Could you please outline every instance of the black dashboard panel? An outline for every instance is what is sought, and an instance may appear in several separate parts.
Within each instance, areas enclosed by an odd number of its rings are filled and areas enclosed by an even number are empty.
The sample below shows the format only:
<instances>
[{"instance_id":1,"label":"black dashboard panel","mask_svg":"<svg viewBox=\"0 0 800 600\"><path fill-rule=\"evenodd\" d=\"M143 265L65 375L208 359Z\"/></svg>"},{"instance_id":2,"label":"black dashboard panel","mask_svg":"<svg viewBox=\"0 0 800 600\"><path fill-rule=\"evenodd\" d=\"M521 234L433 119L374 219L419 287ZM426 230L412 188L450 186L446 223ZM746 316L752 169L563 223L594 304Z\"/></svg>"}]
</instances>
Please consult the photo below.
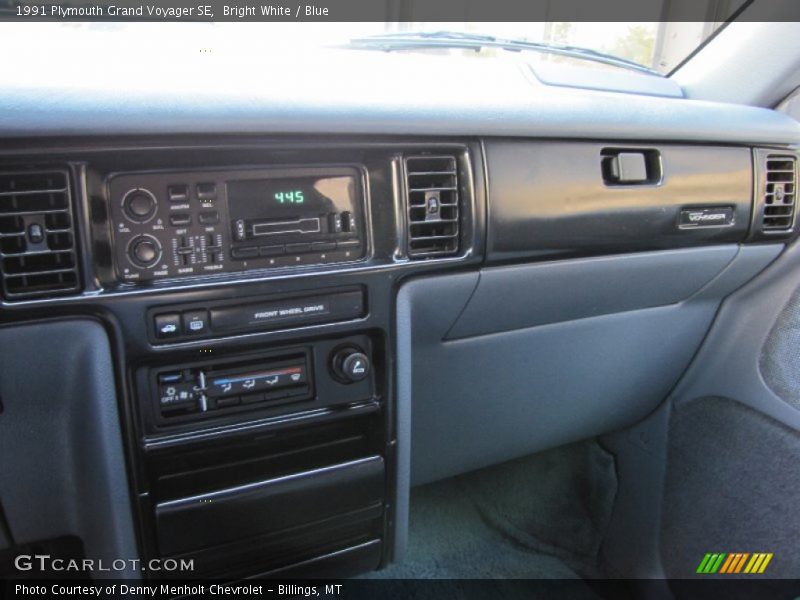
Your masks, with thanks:
<instances>
[{"instance_id":1,"label":"black dashboard panel","mask_svg":"<svg viewBox=\"0 0 800 600\"><path fill-rule=\"evenodd\" d=\"M466 152L468 142L377 141L248 139L234 138L225 140L186 140L183 144L160 145L154 140L133 145L114 145L76 151L60 150L61 157L72 162L77 182L85 182L90 204L92 266L100 289L113 292L146 287L167 288L182 280L200 283L276 278L391 265L420 264L409 260L405 238L403 155L433 153L458 157L460 196L466 204L457 252L448 260L478 257L484 229L481 225L483 206L478 212L470 205L480 173L472 173L481 157L479 145L474 143ZM335 172L353 177L354 189L345 211L314 211L314 216L349 213L349 231L336 232L328 219L320 219L320 231L306 233L288 232L284 235L251 236L257 220L251 213L241 220L249 221L248 239L236 240L236 220L228 215L227 181L266 180L277 176L298 177ZM153 277L156 267L136 268L128 258L131 240L143 235L155 236L170 264ZM155 189L159 208L147 222L134 224L124 214L123 203L126 192L149 183ZM211 264L202 248L212 240L200 239L211 234L222 239L219 261ZM218 199L206 202L197 197L197 184L216 182ZM165 198L173 184L186 185L188 199L171 203ZM191 246L193 265L173 266L181 247ZM199 225L200 213L218 210L220 224ZM169 224L171 213L191 217L191 226ZM286 220L296 221L308 209L297 205ZM268 226L275 207L263 219ZM135 276L125 280L125 267ZM281 246L281 253L271 253L273 246ZM314 249L314 243L326 245L324 249ZM120 232L120 221L127 231ZM234 259L232 251L242 253ZM337 248L327 249L332 241Z\"/></svg>"},{"instance_id":2,"label":"black dashboard panel","mask_svg":"<svg viewBox=\"0 0 800 600\"><path fill-rule=\"evenodd\" d=\"M717 146L625 145L602 143L509 141L486 142L487 167L489 172L490 219L487 254L489 261L563 257L663 249L744 241L750 228L753 191L753 157L750 149ZM617 180L608 165L620 156L641 157L642 179ZM718 218L695 226L691 219Z\"/></svg>"},{"instance_id":3,"label":"black dashboard panel","mask_svg":"<svg viewBox=\"0 0 800 600\"><path fill-rule=\"evenodd\" d=\"M116 271L121 282L142 281L211 273L315 264L328 264L356 261L364 256L367 237L364 191L364 174L359 168L324 165L317 167L302 166L298 168L177 171L114 174L109 179L108 188Z\"/></svg>"},{"instance_id":4,"label":"black dashboard panel","mask_svg":"<svg viewBox=\"0 0 800 600\"><path fill-rule=\"evenodd\" d=\"M754 180L751 148L424 138L249 137L43 140L0 144L0 171L23 174L43 169L69 172L79 293L2 299L0 324L34 321L42 316L92 316L103 324L111 341L139 544L143 557L192 557L207 576L233 578L278 573L331 556L352 557L351 566L373 568L391 561L404 515L402 492L409 486L409 398L400 394L398 363L409 360L413 349L398 350L398 294L408 280L431 276L444 291L464 277L456 302L437 305L449 295L425 296L418 318L436 304L433 349L451 334L453 347L497 329L477 324L497 294L536 293L511 276L506 287L477 285L490 263L744 242L751 228ZM520 294L502 331L540 324ZM603 306L577 307L569 318L628 309L611 290ZM713 253L715 274L728 262L731 248ZM626 282L656 263L644 254ZM561 266L557 275L545 305L557 305ZM568 271L573 289L581 289L581 269ZM248 528L242 510L260 515L256 527ZM613 287L597 269L600 293ZM288 506L285 521L274 517L275 506ZM321 494L336 501L326 507L314 502ZM207 530L196 531L186 524L207 521ZM718 219L723 227L694 226ZM442 364L434 354L429 369Z\"/></svg>"},{"instance_id":5,"label":"black dashboard panel","mask_svg":"<svg viewBox=\"0 0 800 600\"><path fill-rule=\"evenodd\" d=\"M477 266L482 260L485 225L485 187L480 145L477 141L273 139L217 139L53 142L23 150L7 143L0 150L1 171L23 175L41 168L67 170L75 209L69 227L75 241L81 292L69 295L3 298L0 323L16 323L49 316L93 315L106 326L112 345L138 539L143 557L176 556L195 558L204 575L232 578L289 570L293 565L335 557L342 568L373 568L392 559L398 470L394 378L394 295L401 280L408 276ZM448 156L459 185L445 194L428 190L425 197L458 202L458 234L446 255L429 258L408 256L405 157ZM320 250L328 260L312 260L314 244L348 243L348 247ZM288 502L297 509L290 520L267 515ZM139 264L130 261L136 242L145 236L157 246L139 249ZM207 521L208 536L200 539L186 522ZM247 527L244 510L266 515L258 527ZM281 246L287 251L280 256L262 254L262 247ZM234 252L256 248L259 256L237 258ZM217 211L219 222L199 222L202 215ZM322 508L314 501L321 494L335 501ZM213 499L218 512L208 513L202 500ZM21 253L37 249L22 244ZM253 546L264 551L254 559ZM176 251L188 247L190 256Z\"/></svg>"}]
</instances>

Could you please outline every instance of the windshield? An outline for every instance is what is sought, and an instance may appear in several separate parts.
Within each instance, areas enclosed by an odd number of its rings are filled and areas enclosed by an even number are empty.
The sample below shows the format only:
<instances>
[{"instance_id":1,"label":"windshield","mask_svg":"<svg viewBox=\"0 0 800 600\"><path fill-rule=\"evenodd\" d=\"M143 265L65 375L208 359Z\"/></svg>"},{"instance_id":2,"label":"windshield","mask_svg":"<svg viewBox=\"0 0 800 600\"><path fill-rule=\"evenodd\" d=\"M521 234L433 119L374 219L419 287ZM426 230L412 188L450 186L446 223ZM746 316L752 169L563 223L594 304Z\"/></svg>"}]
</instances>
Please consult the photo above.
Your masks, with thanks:
<instances>
[{"instance_id":1,"label":"windshield","mask_svg":"<svg viewBox=\"0 0 800 600\"><path fill-rule=\"evenodd\" d=\"M392 33L417 32L429 33L444 32L491 36L500 40L510 40L557 46L568 46L586 49L634 63L662 74L668 74L725 23L719 22L594 22L517 22L506 23L387 23L387 31ZM552 62L566 64L580 62L585 67L587 60L538 52L525 58L530 62ZM496 56L504 52L494 47L481 50L482 54ZM474 50L460 48L448 52L468 55L475 54ZM607 68L608 64L595 63L591 66ZM428 50L443 53L442 49Z\"/></svg>"},{"instance_id":2,"label":"windshield","mask_svg":"<svg viewBox=\"0 0 800 600\"><path fill-rule=\"evenodd\" d=\"M253 23L207 22L199 23L72 22L68 23L0 23L0 48L7 57L22 51L49 58L56 57L74 59L96 57L100 53L107 59L173 58L179 55L192 56L202 53L231 58L251 56L284 57L306 53L324 47L341 47L356 38L394 33L443 32L491 36L499 39L580 47L629 61L662 74L669 73L724 23L718 22L610 22L418 23L411 22L315 23ZM404 47L392 51L433 53L481 57L498 57L516 54L497 47L476 48ZM524 50L524 60L532 63L549 62L567 66L575 64L600 68L619 68L577 57Z\"/></svg>"}]
</instances>

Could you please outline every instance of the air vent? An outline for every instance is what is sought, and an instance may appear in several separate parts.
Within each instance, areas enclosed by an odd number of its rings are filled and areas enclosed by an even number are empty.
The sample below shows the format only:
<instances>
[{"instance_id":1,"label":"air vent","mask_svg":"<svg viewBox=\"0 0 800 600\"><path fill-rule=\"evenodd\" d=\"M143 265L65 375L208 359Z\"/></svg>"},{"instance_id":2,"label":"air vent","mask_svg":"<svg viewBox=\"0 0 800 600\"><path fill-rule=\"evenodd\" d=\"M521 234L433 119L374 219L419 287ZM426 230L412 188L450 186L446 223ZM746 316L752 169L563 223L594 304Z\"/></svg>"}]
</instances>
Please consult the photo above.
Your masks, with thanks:
<instances>
[{"instance_id":1,"label":"air vent","mask_svg":"<svg viewBox=\"0 0 800 600\"><path fill-rule=\"evenodd\" d=\"M764 231L787 231L793 227L796 192L796 157L789 155L775 155L771 154L766 157L766 177L762 226Z\"/></svg>"},{"instance_id":2,"label":"air vent","mask_svg":"<svg viewBox=\"0 0 800 600\"><path fill-rule=\"evenodd\" d=\"M40 297L73 292L79 290L75 237L72 216L68 173L60 171L44 172L0 173L0 258L3 294L9 300Z\"/></svg>"},{"instance_id":3,"label":"air vent","mask_svg":"<svg viewBox=\"0 0 800 600\"><path fill-rule=\"evenodd\" d=\"M459 249L459 193L457 167L457 162L455 156L431 156L422 155L405 157L405 166L407 189L408 233L408 256L415 259L447 256L456 254Z\"/></svg>"}]
</instances>

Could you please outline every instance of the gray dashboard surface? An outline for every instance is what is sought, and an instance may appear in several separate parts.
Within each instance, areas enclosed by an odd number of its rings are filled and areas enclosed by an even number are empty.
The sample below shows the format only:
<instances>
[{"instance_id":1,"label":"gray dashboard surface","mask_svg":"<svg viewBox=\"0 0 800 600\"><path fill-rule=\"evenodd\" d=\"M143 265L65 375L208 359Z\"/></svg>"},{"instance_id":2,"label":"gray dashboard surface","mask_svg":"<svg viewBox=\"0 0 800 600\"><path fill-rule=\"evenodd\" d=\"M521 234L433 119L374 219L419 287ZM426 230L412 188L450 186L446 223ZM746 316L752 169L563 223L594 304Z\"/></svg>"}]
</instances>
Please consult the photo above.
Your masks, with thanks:
<instances>
[{"instance_id":1,"label":"gray dashboard surface","mask_svg":"<svg viewBox=\"0 0 800 600\"><path fill-rule=\"evenodd\" d=\"M774 384L773 377L764 373L764 360L785 360L784 368L796 368L795 354L788 354L767 359L764 354L778 349L771 339L774 327L791 329L798 326L791 321L791 303L798 286L798 273L800 269L800 244L794 243L757 279L726 300L715 323L692 365L670 396L677 407L702 397L723 397L738 401L796 430L800 430L800 413L789 397L769 385ZM788 308L788 314L781 318L781 313Z\"/></svg>"},{"instance_id":2,"label":"gray dashboard surface","mask_svg":"<svg viewBox=\"0 0 800 600\"><path fill-rule=\"evenodd\" d=\"M109 340L101 324L88 318L0 327L0 346L3 350L0 365L0 390L5 410L0 416L0 498L15 544L30 544L65 535L75 535L83 541L86 557L111 565L112 561L138 558L126 471ZM92 574L97 577L140 577L129 562L124 570L97 570Z\"/></svg>"},{"instance_id":3,"label":"gray dashboard surface","mask_svg":"<svg viewBox=\"0 0 800 600\"><path fill-rule=\"evenodd\" d=\"M668 251L483 269L478 284L467 305L447 335L447 339L456 339L626 311L678 303L697 292L725 268L737 255L737 247L730 245L697 249Z\"/></svg>"},{"instance_id":4,"label":"gray dashboard surface","mask_svg":"<svg viewBox=\"0 0 800 600\"><path fill-rule=\"evenodd\" d=\"M0 137L153 134L270 133L521 136L590 139L700 141L743 143L793 143L800 138L800 124L776 111L721 103L542 85L519 61L336 50L293 56L223 53L212 58L188 53L158 58L169 62L170 69L152 69L152 62L104 46L92 54L91 69L85 61L63 61L58 70L40 57L50 54L14 48L16 59L5 68L0 96ZM31 76L46 71L47 77Z\"/></svg>"},{"instance_id":5,"label":"gray dashboard surface","mask_svg":"<svg viewBox=\"0 0 800 600\"><path fill-rule=\"evenodd\" d=\"M603 299L610 290L593 286L581 302L590 307L595 297L601 312L575 311L575 304L550 291L565 286L574 293L573 268L585 269L583 276L594 279L638 278L639 263L627 257L557 263L554 272L530 267L498 269L485 279L487 293L495 298L497 309L483 319L495 326L492 332L481 326L480 335L451 340L445 338L487 271L416 279L401 286L398 303L398 381L407 381L398 390L400 406L410 401L410 484L416 485L465 472L629 425L646 416L666 397L692 359L714 317L721 299L768 265L782 249L781 245L739 247L738 253L730 247L694 249L674 253L645 253L639 259L650 262L656 278L664 288L663 295L630 294L629 285L611 285L615 293ZM683 265L690 258L696 267L705 264L697 277L663 266L671 260ZM510 299L512 324L503 311L503 299ZM536 293L527 312L525 300L537 286L541 291ZM549 316L543 323L535 318L542 311Z\"/></svg>"},{"instance_id":6,"label":"gray dashboard surface","mask_svg":"<svg viewBox=\"0 0 800 600\"><path fill-rule=\"evenodd\" d=\"M606 69L574 67L565 69L562 64L542 61L531 67L534 74L542 83L549 85L597 90L615 91L657 96L679 98L684 97L681 87L671 78L653 76L620 69Z\"/></svg>"}]
</instances>

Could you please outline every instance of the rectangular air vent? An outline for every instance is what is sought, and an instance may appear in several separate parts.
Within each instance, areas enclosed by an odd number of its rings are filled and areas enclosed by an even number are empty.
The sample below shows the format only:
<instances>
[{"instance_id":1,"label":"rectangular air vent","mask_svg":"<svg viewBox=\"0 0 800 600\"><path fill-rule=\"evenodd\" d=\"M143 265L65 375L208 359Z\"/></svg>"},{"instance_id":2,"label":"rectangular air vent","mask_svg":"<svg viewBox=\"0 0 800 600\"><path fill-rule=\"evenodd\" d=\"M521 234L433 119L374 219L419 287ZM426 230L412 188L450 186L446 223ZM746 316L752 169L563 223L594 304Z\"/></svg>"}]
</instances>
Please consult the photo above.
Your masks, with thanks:
<instances>
[{"instance_id":1,"label":"rectangular air vent","mask_svg":"<svg viewBox=\"0 0 800 600\"><path fill-rule=\"evenodd\" d=\"M79 287L75 233L73 223L68 173L64 171L0 173L0 272L4 297L11 300L41 297L78 291Z\"/></svg>"},{"instance_id":2,"label":"rectangular air vent","mask_svg":"<svg viewBox=\"0 0 800 600\"><path fill-rule=\"evenodd\" d=\"M459 188L457 162L456 156L435 156L421 155L405 157L405 165L407 196L408 238L408 256L415 259L447 256L456 254L459 249Z\"/></svg>"},{"instance_id":3,"label":"rectangular air vent","mask_svg":"<svg viewBox=\"0 0 800 600\"><path fill-rule=\"evenodd\" d=\"M768 154L766 158L765 165L766 178L764 196L764 207L762 225L764 231L787 231L793 227L796 193L796 157L789 155Z\"/></svg>"}]
</instances>

